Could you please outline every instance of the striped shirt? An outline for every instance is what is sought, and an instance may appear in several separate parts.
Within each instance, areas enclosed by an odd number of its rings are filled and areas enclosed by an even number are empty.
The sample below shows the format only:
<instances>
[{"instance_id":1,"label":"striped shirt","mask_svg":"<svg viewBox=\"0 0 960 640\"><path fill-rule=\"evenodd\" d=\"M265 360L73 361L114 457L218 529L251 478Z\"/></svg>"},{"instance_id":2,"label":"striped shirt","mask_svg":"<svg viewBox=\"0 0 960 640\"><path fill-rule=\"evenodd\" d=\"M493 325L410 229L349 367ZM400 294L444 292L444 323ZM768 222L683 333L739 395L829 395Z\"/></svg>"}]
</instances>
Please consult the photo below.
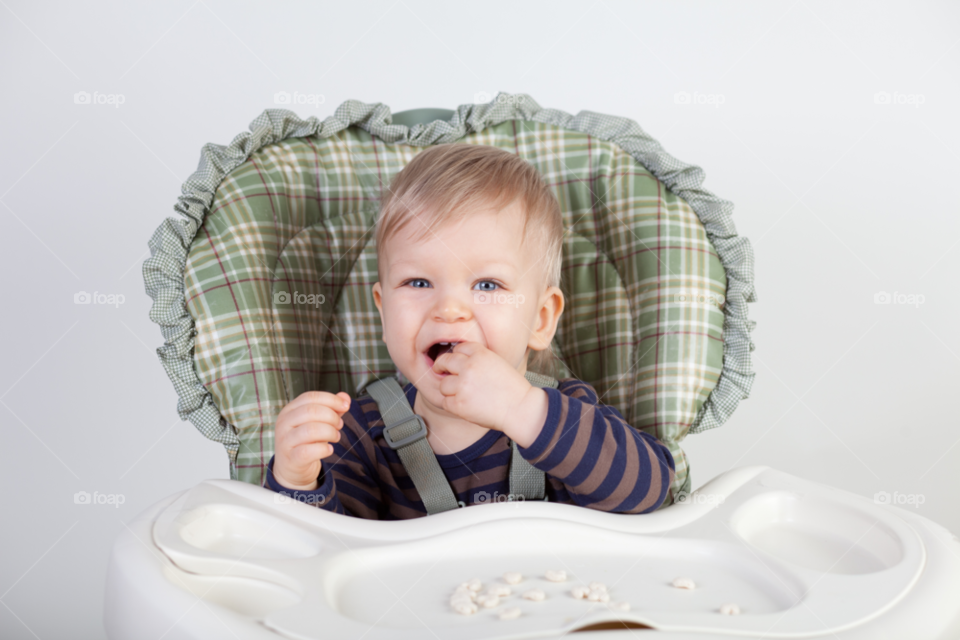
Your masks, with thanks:
<instances>
[{"instance_id":1,"label":"striped shirt","mask_svg":"<svg viewBox=\"0 0 960 640\"><path fill-rule=\"evenodd\" d=\"M517 446L521 455L535 467L545 472L548 501L577 505L602 511L624 513L647 513L658 509L674 479L675 465L668 448L653 436L631 427L614 407L599 404L594 388L579 379L567 378L559 380L559 388L544 388L549 400L548 415L537 439L528 448ZM341 441L333 443L333 453L323 460L318 489L311 491L296 491L279 485L273 475L274 457L270 459L263 486L292 498L333 512L366 519L397 520L427 516L426 508L395 450L390 447L383 435L384 423L375 400L365 394L351 403L350 410L342 416ZM468 506L498 501L509 493L509 471L512 442L502 431L490 430L477 441L457 453L436 455L437 460L458 500ZM410 382L403 389L412 409L418 391Z\"/></svg>"}]
</instances>

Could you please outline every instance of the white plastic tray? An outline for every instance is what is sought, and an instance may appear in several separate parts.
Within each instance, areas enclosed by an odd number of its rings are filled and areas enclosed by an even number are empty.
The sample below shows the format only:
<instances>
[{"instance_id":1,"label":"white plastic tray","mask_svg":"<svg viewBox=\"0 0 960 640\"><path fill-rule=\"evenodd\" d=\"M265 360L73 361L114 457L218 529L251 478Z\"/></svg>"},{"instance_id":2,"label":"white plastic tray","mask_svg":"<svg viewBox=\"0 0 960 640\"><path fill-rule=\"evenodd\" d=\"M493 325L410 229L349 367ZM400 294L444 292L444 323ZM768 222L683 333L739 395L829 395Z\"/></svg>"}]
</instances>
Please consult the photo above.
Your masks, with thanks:
<instances>
[{"instance_id":1,"label":"white plastic tray","mask_svg":"<svg viewBox=\"0 0 960 640\"><path fill-rule=\"evenodd\" d=\"M890 509L858 496L763 467L746 467L720 475L683 503L646 515L611 514L567 505L537 502L489 504L401 522L368 521L329 513L252 485L229 481L207 480L178 498L161 512L153 527L154 542L172 562L165 570L172 581L211 601L287 638L422 638L427 627L437 639L549 637L609 623L706 636L801 637L849 631L885 614L914 588L926 564L926 550L917 531ZM454 613L447 602L454 586L477 576L487 585L497 583L505 571L521 571L526 578L499 606L468 617ZM630 612L614 613L605 605L572 598L571 588L597 580L608 584L612 600L630 602ZM544 602L523 601L518 594L534 586L548 593ZM542 578L547 569L566 569L568 581L557 585ZM699 587L691 592L671 587L674 577L691 577ZM506 606L519 606L523 613L519 619L503 621L496 614ZM740 616L721 615L718 608L731 601L741 608ZM952 574L954 590L960 577Z\"/></svg>"}]
</instances>

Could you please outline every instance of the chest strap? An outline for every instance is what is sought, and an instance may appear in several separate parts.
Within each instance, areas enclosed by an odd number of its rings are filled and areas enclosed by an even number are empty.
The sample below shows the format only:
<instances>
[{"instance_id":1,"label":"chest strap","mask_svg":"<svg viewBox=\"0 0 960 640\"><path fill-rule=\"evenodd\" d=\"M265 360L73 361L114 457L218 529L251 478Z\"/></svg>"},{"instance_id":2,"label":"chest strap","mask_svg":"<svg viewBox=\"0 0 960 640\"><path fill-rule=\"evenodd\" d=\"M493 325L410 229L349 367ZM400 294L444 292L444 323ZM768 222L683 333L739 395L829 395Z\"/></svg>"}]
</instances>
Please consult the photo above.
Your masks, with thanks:
<instances>
[{"instance_id":1,"label":"chest strap","mask_svg":"<svg viewBox=\"0 0 960 640\"><path fill-rule=\"evenodd\" d=\"M406 471L411 478L427 510L428 515L458 508L459 503L427 440L427 429L422 417L414 413L397 379L390 377L370 383L365 389L376 402L385 424L383 433L386 441L397 453ZM523 500L543 500L545 496L545 474L522 457L515 442L511 442L512 450L509 477L510 495L523 496ZM558 380L532 372L526 372L525 377L531 384L540 387L558 388Z\"/></svg>"}]
</instances>

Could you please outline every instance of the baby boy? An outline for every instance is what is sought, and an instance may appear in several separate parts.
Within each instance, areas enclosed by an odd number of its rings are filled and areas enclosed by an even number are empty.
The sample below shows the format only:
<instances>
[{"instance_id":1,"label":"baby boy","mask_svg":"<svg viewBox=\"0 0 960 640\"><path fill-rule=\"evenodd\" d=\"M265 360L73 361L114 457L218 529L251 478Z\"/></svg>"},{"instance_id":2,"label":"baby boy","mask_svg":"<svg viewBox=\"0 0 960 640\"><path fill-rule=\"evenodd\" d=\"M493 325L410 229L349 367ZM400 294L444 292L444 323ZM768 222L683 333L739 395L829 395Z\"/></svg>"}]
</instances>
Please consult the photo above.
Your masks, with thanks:
<instances>
[{"instance_id":1,"label":"baby boy","mask_svg":"<svg viewBox=\"0 0 960 640\"><path fill-rule=\"evenodd\" d=\"M546 473L546 499L610 512L647 514L662 505L674 477L674 461L665 444L629 425L616 408L600 404L593 386L575 378L560 379L558 388L532 386L523 375L528 370L552 374L551 345L565 301L560 286L564 229L558 203L534 167L515 154L490 146L455 143L434 146L420 152L395 178L383 199L375 230L379 281L371 287L391 360L409 381L404 395L427 425L427 440L459 502L466 506L494 501L494 496L507 494L512 440L525 460ZM356 517L391 520L426 516L426 508L396 452L383 437L384 422L376 402L366 393L353 401L345 392L308 391L286 404L275 423L275 454L270 461L263 486L321 508Z\"/></svg>"}]
</instances>

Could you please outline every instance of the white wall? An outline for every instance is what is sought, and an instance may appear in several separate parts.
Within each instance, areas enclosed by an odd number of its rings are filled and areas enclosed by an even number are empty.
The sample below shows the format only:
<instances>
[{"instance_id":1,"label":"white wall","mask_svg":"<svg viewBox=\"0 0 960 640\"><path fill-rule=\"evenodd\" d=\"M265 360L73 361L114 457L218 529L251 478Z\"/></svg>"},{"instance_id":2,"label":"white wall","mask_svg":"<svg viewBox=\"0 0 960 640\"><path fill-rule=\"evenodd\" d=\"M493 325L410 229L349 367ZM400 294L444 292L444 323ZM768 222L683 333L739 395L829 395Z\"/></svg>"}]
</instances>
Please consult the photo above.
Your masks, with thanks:
<instances>
[{"instance_id":1,"label":"white wall","mask_svg":"<svg viewBox=\"0 0 960 640\"><path fill-rule=\"evenodd\" d=\"M482 6L405 0L368 3L175 1L161 3L4 1L0 10L2 150L0 177L0 255L3 292L0 410L4 442L0 636L7 638L102 638L102 590L110 547L125 523L151 504L208 478L227 478L226 454L176 415L176 395L154 352L162 342L140 274L150 235L172 208L205 143L227 144L282 91L322 94L323 105L297 107L300 116L325 116L346 99L386 103L396 111L417 107L455 108L482 92L526 92L542 105L571 112L590 110L633 118L677 158L704 167L707 188L736 204L736 228L753 242L757 259L755 386L728 425L687 440L695 486L734 466L762 464L870 497L879 491L923 498L918 512L960 533L957 392L960 235L956 178L960 166L958 6L952 3L712 2L486 2ZM72 303L76 291L124 295L119 308ZM73 504L77 491L124 495L122 507ZM74 104L78 91L123 95L123 106ZM924 296L920 306L873 303L880 291ZM675 104L677 92L694 93L700 104ZM876 92L887 92L904 103L876 104Z\"/></svg>"}]
</instances>

